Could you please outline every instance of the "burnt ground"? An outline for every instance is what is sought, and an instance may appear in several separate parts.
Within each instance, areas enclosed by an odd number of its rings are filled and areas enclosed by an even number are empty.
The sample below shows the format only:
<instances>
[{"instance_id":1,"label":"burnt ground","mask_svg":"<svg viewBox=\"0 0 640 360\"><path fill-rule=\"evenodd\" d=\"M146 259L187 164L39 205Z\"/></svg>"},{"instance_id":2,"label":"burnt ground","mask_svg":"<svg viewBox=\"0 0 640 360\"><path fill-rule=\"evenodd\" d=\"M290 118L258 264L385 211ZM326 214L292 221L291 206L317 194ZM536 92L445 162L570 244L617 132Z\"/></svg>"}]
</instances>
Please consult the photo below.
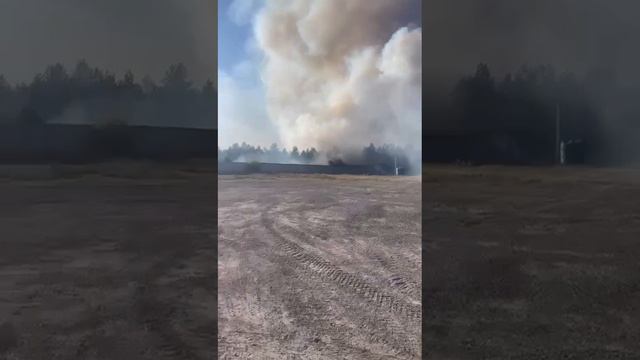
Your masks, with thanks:
<instances>
[{"instance_id":1,"label":"burnt ground","mask_svg":"<svg viewBox=\"0 0 640 360\"><path fill-rule=\"evenodd\" d=\"M215 359L216 319L215 166L164 166L142 163L125 163L84 166L3 166L0 170L0 359Z\"/></svg>"},{"instance_id":2,"label":"burnt ground","mask_svg":"<svg viewBox=\"0 0 640 360\"><path fill-rule=\"evenodd\" d=\"M253 175L249 176L219 176L218 234L219 238L218 278L219 352L221 359L420 359L421 289L420 239L421 235L420 194L420 177L335 176L319 175Z\"/></svg>"},{"instance_id":3,"label":"burnt ground","mask_svg":"<svg viewBox=\"0 0 640 360\"><path fill-rule=\"evenodd\" d=\"M556 168L444 167L424 165L423 241L425 302L424 336L428 359L640 359L640 202L640 171L578 168Z\"/></svg>"}]
</instances>

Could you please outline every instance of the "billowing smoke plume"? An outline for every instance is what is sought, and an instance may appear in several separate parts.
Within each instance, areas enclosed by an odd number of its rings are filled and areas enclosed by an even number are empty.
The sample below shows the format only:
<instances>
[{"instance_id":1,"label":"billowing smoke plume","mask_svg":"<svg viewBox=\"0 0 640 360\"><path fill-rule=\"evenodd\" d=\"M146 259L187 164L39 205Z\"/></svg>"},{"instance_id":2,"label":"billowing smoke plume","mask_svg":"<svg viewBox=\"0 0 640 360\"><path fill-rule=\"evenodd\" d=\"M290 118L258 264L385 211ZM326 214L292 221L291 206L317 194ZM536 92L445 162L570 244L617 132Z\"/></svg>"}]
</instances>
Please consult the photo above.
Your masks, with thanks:
<instances>
[{"instance_id":1,"label":"billowing smoke plume","mask_svg":"<svg viewBox=\"0 0 640 360\"><path fill-rule=\"evenodd\" d=\"M380 145L387 143L401 146L408 150L416 167L419 168L421 147L421 51L422 35L421 28L407 20L409 11L416 9L416 0L269 0L256 16L254 28L258 45L264 55L262 78L266 90L268 114L278 130L283 145L289 148L294 146L313 147L320 149L339 149L345 153L360 154L363 147L371 143Z\"/></svg>"}]
</instances>

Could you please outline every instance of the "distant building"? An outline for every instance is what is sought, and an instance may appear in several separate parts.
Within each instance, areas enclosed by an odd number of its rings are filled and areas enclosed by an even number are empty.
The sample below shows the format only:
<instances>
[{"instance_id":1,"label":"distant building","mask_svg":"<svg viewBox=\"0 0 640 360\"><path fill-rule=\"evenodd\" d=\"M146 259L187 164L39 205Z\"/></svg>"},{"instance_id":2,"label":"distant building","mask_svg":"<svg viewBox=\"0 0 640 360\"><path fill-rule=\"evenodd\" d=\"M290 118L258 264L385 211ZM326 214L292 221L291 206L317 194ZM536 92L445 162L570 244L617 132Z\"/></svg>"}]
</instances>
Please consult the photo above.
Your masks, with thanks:
<instances>
[{"instance_id":1,"label":"distant building","mask_svg":"<svg viewBox=\"0 0 640 360\"><path fill-rule=\"evenodd\" d=\"M343 163L339 165L323 165L301 164L254 163L236 162L218 162L218 175L231 175L257 173L272 174L278 173L305 174L331 174L336 175L340 174L359 175L392 175L392 173L385 171L379 166L357 165L349 165Z\"/></svg>"},{"instance_id":2,"label":"distant building","mask_svg":"<svg viewBox=\"0 0 640 360\"><path fill-rule=\"evenodd\" d=\"M89 125L70 125L56 124L24 125L6 124L0 126L0 162L88 162L104 160L111 158L137 158L161 160L175 160L191 158L212 158L217 156L217 130L139 126L96 127Z\"/></svg>"},{"instance_id":3,"label":"distant building","mask_svg":"<svg viewBox=\"0 0 640 360\"><path fill-rule=\"evenodd\" d=\"M554 151L553 138L549 134L526 131L425 131L422 138L423 162L446 163L493 164L554 164Z\"/></svg>"}]
</instances>

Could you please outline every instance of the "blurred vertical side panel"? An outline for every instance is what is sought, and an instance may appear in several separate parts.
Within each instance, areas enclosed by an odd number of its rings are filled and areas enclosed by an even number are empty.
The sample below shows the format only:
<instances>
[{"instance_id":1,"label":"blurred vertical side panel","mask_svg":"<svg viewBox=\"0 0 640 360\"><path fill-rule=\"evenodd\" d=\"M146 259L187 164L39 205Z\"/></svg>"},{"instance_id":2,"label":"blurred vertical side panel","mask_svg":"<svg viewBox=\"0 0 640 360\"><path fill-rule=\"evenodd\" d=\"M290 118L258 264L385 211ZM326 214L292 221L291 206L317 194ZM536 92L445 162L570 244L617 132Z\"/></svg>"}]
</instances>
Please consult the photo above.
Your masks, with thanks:
<instances>
[{"instance_id":1,"label":"blurred vertical side panel","mask_svg":"<svg viewBox=\"0 0 640 360\"><path fill-rule=\"evenodd\" d=\"M106 0L86 1L6 0L0 6L0 174L0 359L213 359L217 357L217 52L217 1L178 0Z\"/></svg>"},{"instance_id":2,"label":"blurred vertical side panel","mask_svg":"<svg viewBox=\"0 0 640 360\"><path fill-rule=\"evenodd\" d=\"M640 359L640 323L630 320L640 318L640 243L639 172L640 106L637 95L640 91L638 2L629 0L595 1L551 0L508 1L425 0L425 47L423 82L423 254L424 314L423 341L425 357L435 359L615 359Z\"/></svg>"}]
</instances>

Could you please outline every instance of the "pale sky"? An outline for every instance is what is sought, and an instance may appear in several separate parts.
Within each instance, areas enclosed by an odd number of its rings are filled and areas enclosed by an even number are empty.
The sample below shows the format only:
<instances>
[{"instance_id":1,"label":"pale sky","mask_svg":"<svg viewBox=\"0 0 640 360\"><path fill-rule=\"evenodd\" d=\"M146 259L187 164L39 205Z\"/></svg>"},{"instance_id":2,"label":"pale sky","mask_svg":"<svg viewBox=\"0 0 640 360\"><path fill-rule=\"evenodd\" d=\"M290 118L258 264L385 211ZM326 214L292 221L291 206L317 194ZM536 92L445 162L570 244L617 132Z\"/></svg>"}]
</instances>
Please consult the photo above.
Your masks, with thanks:
<instances>
[{"instance_id":1,"label":"pale sky","mask_svg":"<svg viewBox=\"0 0 640 360\"><path fill-rule=\"evenodd\" d=\"M271 144L279 142L277 132L269 119L266 111L265 94L259 71L261 56L254 46L253 25L252 20L261 5L261 1L255 0L220 0L218 12L218 41L219 45L218 60L219 64L218 71L218 138L219 146L224 149L235 143L245 142L257 146L267 147Z\"/></svg>"},{"instance_id":2,"label":"pale sky","mask_svg":"<svg viewBox=\"0 0 640 360\"><path fill-rule=\"evenodd\" d=\"M85 58L90 64L121 74L129 68L140 78L147 75L159 80L170 63L183 62L188 68L193 81L201 84L208 78L215 81L217 69L216 42L216 2L208 0L8 0L1 0L0 12L0 71L11 83L31 81L36 73L44 71L47 65L59 62L71 69L79 59Z\"/></svg>"}]
</instances>

